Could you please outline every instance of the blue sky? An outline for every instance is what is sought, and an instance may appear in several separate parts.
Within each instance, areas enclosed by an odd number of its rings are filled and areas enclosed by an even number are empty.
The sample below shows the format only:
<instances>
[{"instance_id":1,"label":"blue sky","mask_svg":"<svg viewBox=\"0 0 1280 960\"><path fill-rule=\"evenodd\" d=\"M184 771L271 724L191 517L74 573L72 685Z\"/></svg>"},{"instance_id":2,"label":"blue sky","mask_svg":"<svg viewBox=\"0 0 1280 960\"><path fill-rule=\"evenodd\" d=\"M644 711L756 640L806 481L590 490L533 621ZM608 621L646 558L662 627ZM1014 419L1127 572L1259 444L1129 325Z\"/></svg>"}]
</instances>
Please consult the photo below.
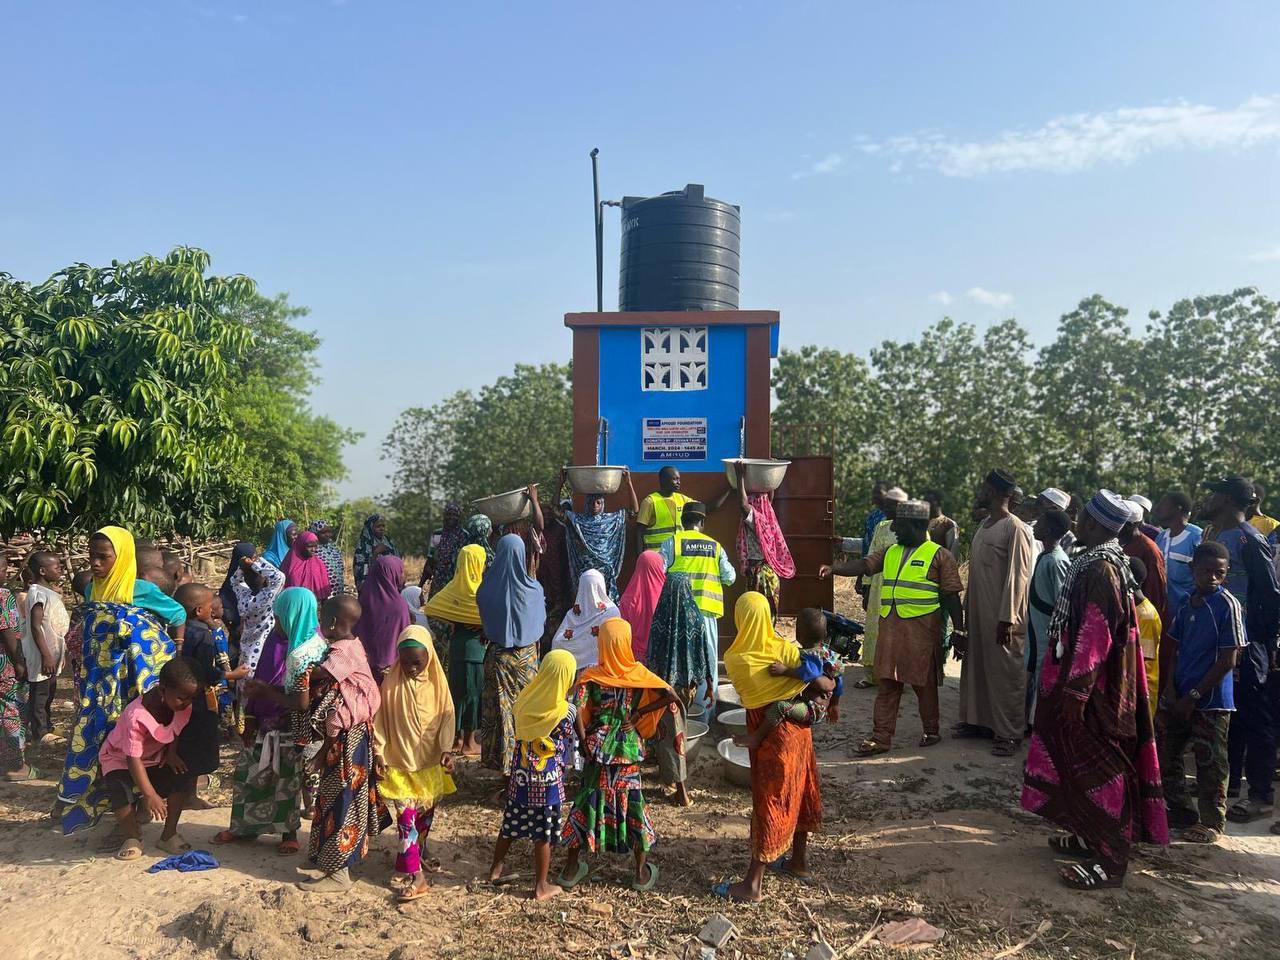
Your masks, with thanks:
<instances>
[{"instance_id":1,"label":"blue sky","mask_svg":"<svg viewBox=\"0 0 1280 960\"><path fill-rule=\"evenodd\" d=\"M317 408L368 435L348 453L347 495L376 494L388 486L378 448L400 410L487 382L519 361L566 360L571 343L561 315L595 306L588 149L601 147L604 196L649 195L694 182L743 208L743 307L781 309L783 347L815 342L863 353L884 337L910 337L944 314L982 325L1015 315L1044 343L1060 315L1095 290L1131 308L1137 318L1182 296L1254 285L1280 296L1280 74L1274 69L1280 7L1263 3L981 3L605 3L153 2L8 3L2 77L8 94L0 163L0 269L35 280L72 261L104 262L191 243L211 251L215 271L248 273L269 293L287 290L325 340ZM616 304L617 214L606 225L606 309Z\"/></svg>"}]
</instances>

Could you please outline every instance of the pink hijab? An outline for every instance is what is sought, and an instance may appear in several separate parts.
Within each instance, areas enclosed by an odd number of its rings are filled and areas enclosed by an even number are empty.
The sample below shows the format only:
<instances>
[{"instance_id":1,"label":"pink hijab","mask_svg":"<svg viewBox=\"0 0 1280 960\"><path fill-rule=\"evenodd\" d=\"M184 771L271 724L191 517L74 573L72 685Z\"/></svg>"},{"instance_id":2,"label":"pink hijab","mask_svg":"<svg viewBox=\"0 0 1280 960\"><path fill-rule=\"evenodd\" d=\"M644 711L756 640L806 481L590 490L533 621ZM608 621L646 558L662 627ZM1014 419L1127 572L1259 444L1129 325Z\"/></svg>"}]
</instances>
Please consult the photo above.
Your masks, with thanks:
<instances>
[{"instance_id":1,"label":"pink hijab","mask_svg":"<svg viewBox=\"0 0 1280 960\"><path fill-rule=\"evenodd\" d=\"M304 552L307 546L318 542L317 535L309 530L298 535L283 562L282 569L286 576L286 587L303 587L314 593L318 601L323 601L329 598L332 592L328 569L321 556L309 556Z\"/></svg>"},{"instance_id":2,"label":"pink hijab","mask_svg":"<svg viewBox=\"0 0 1280 960\"><path fill-rule=\"evenodd\" d=\"M750 494L749 504L754 514L754 528L764 559L781 579L792 579L796 573L795 564L775 514L769 494ZM748 553L746 544L747 534L747 525L744 519L739 526L737 546L741 570L745 572Z\"/></svg>"},{"instance_id":3,"label":"pink hijab","mask_svg":"<svg viewBox=\"0 0 1280 960\"><path fill-rule=\"evenodd\" d=\"M665 565L661 556L656 550L645 550L639 555L633 573L623 594L618 603L619 615L631 625L633 655L638 662L645 662L654 613L665 582Z\"/></svg>"},{"instance_id":4,"label":"pink hijab","mask_svg":"<svg viewBox=\"0 0 1280 960\"><path fill-rule=\"evenodd\" d=\"M344 730L371 721L381 703L380 690L372 675L364 649L359 639L349 638L331 643L321 665L335 679L341 695L341 701L325 720L325 732L327 737L335 737Z\"/></svg>"}]
</instances>

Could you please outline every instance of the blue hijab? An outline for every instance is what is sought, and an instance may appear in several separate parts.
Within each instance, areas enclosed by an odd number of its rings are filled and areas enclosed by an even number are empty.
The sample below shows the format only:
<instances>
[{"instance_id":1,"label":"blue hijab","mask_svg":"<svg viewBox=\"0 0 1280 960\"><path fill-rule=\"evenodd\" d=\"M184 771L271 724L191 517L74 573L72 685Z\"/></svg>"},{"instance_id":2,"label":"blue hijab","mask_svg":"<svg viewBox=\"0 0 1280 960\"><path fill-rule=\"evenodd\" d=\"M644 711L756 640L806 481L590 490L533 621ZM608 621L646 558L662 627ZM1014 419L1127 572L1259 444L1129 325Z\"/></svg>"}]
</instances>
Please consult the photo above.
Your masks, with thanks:
<instances>
[{"instance_id":1,"label":"blue hijab","mask_svg":"<svg viewBox=\"0 0 1280 960\"><path fill-rule=\"evenodd\" d=\"M289 545L286 538L287 531L291 526L295 526L294 522L288 519L282 519L276 525L270 541L262 556L267 562L280 569L289 551Z\"/></svg>"},{"instance_id":2,"label":"blue hijab","mask_svg":"<svg viewBox=\"0 0 1280 960\"><path fill-rule=\"evenodd\" d=\"M507 534L499 540L492 563L486 571L476 595L484 632L488 641L501 649L524 648L541 640L546 620L545 599L542 585L528 574L525 545L517 534Z\"/></svg>"}]
</instances>

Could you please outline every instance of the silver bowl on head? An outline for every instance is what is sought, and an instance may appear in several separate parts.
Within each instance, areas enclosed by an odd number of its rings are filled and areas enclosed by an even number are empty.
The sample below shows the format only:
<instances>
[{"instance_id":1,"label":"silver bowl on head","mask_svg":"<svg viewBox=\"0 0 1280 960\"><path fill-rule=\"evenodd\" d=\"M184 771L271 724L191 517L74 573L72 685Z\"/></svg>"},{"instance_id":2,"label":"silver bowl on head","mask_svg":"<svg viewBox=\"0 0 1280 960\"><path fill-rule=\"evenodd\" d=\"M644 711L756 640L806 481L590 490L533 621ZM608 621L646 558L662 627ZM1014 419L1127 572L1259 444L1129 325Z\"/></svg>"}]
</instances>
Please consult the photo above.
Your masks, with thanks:
<instances>
[{"instance_id":1,"label":"silver bowl on head","mask_svg":"<svg viewBox=\"0 0 1280 960\"><path fill-rule=\"evenodd\" d=\"M624 468L620 466L569 466L565 468L569 485L573 492L580 495L607 495L615 493L621 486Z\"/></svg>"},{"instance_id":2,"label":"silver bowl on head","mask_svg":"<svg viewBox=\"0 0 1280 960\"><path fill-rule=\"evenodd\" d=\"M717 743L717 751L720 757L722 774L729 783L742 787L750 789L751 785L751 773L750 756L747 748L735 746L731 738L725 738Z\"/></svg>"},{"instance_id":3,"label":"silver bowl on head","mask_svg":"<svg viewBox=\"0 0 1280 960\"><path fill-rule=\"evenodd\" d=\"M527 490L523 488L475 500L472 504L477 511L487 516L496 525L507 524L532 517L532 503Z\"/></svg>"},{"instance_id":4,"label":"silver bowl on head","mask_svg":"<svg viewBox=\"0 0 1280 960\"><path fill-rule=\"evenodd\" d=\"M780 487L791 461L766 459L731 458L724 460L726 477L732 488L737 489L737 473L734 465L742 463L744 467L744 478L748 494L770 493Z\"/></svg>"}]
</instances>

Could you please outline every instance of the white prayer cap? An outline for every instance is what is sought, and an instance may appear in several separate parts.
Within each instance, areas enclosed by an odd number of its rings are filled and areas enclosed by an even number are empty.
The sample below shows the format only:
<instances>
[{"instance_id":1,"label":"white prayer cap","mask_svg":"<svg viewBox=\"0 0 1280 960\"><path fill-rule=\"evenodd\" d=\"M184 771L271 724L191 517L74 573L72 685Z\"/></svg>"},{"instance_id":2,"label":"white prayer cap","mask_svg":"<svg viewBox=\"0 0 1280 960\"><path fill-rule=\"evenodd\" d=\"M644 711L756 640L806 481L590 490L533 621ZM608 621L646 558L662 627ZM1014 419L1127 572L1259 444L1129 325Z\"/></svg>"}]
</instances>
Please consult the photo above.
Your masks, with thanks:
<instances>
[{"instance_id":1,"label":"white prayer cap","mask_svg":"<svg viewBox=\"0 0 1280 960\"><path fill-rule=\"evenodd\" d=\"M900 503L906 502L909 498L906 492L901 487L893 486L882 494L882 499L888 501Z\"/></svg>"},{"instance_id":2,"label":"white prayer cap","mask_svg":"<svg viewBox=\"0 0 1280 960\"><path fill-rule=\"evenodd\" d=\"M1140 494L1131 494L1126 499L1131 502L1139 505L1146 513L1150 513L1153 508L1152 502L1146 497Z\"/></svg>"},{"instance_id":3,"label":"white prayer cap","mask_svg":"<svg viewBox=\"0 0 1280 960\"><path fill-rule=\"evenodd\" d=\"M1070 504L1070 496L1065 492L1057 488L1050 487L1044 490L1039 494L1039 498L1051 504L1059 510L1066 510Z\"/></svg>"},{"instance_id":4,"label":"white prayer cap","mask_svg":"<svg viewBox=\"0 0 1280 960\"><path fill-rule=\"evenodd\" d=\"M1138 523L1143 523L1145 515L1142 506L1138 503L1130 499L1123 501L1128 511L1131 522Z\"/></svg>"}]
</instances>

